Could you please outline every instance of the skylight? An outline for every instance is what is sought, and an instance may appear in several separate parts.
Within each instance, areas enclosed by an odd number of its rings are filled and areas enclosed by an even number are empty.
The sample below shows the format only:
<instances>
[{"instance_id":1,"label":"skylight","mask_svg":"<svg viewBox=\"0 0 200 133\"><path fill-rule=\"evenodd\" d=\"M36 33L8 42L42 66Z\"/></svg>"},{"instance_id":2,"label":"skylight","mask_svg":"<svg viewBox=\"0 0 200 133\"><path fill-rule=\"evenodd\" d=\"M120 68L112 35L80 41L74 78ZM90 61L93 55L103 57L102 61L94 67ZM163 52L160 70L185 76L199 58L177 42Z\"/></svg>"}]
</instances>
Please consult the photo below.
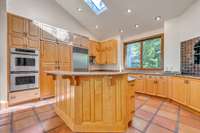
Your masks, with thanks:
<instances>
[{"instance_id":1,"label":"skylight","mask_svg":"<svg viewBox=\"0 0 200 133\"><path fill-rule=\"evenodd\" d=\"M95 12L96 15L100 15L102 13L107 10L107 7L103 1L104 0L84 0L87 5L91 8L93 12Z\"/></svg>"}]
</instances>

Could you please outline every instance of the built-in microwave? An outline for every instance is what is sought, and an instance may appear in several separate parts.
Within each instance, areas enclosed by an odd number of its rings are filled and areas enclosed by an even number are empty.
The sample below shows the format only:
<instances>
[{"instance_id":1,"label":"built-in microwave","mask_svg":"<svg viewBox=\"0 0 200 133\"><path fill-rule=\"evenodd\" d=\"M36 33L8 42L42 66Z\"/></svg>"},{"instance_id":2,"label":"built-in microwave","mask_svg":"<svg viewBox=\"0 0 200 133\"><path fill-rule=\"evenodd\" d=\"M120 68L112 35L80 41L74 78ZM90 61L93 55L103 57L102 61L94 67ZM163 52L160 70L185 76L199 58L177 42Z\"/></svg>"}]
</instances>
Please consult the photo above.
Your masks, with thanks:
<instances>
[{"instance_id":1,"label":"built-in microwave","mask_svg":"<svg viewBox=\"0 0 200 133\"><path fill-rule=\"evenodd\" d=\"M16 72L21 71L19 72L25 71L23 72L30 71L39 71L39 51L35 49L26 49L12 48L11 51L11 57L10 61L11 59L10 70L12 72Z\"/></svg>"},{"instance_id":2,"label":"built-in microwave","mask_svg":"<svg viewBox=\"0 0 200 133\"><path fill-rule=\"evenodd\" d=\"M25 90L31 89L35 89L39 87L39 74L38 72L34 73L30 72L32 73L22 73L18 72L20 73L11 73L10 78L11 79L10 84L11 82L10 90L11 92Z\"/></svg>"}]
</instances>

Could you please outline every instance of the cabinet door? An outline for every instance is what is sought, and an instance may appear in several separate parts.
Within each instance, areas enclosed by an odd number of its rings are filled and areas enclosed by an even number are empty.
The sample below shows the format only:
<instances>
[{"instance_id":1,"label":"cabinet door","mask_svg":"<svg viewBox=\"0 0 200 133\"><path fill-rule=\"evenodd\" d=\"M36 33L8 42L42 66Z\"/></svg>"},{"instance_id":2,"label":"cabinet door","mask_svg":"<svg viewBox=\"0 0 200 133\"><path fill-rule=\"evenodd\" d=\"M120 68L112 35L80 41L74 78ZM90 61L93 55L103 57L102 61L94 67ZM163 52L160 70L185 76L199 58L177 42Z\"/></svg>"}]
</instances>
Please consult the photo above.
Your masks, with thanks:
<instances>
[{"instance_id":1,"label":"cabinet door","mask_svg":"<svg viewBox=\"0 0 200 133\"><path fill-rule=\"evenodd\" d=\"M40 49L40 39L31 37L28 37L27 40L27 47L29 48Z\"/></svg>"},{"instance_id":2,"label":"cabinet door","mask_svg":"<svg viewBox=\"0 0 200 133\"><path fill-rule=\"evenodd\" d=\"M27 36L33 38L31 37L38 38L39 40L40 36L40 24L35 22L31 20L28 20L27 23Z\"/></svg>"},{"instance_id":3,"label":"cabinet door","mask_svg":"<svg viewBox=\"0 0 200 133\"><path fill-rule=\"evenodd\" d=\"M189 93L188 102L188 106L189 106L194 109L198 111L200 111L200 80L189 80Z\"/></svg>"},{"instance_id":4,"label":"cabinet door","mask_svg":"<svg viewBox=\"0 0 200 133\"><path fill-rule=\"evenodd\" d=\"M157 86L156 81L156 79L150 76L151 77L146 78L145 82L146 80L146 85L145 83L146 87L145 86L146 89L146 93L151 95L155 95L156 93Z\"/></svg>"},{"instance_id":5,"label":"cabinet door","mask_svg":"<svg viewBox=\"0 0 200 133\"><path fill-rule=\"evenodd\" d=\"M58 44L58 51L59 65L60 70L65 71L71 71L71 67L72 55L72 47L66 44Z\"/></svg>"},{"instance_id":6,"label":"cabinet door","mask_svg":"<svg viewBox=\"0 0 200 133\"><path fill-rule=\"evenodd\" d=\"M156 95L162 97L167 97L168 95L168 81L167 77L161 77L157 79L157 86Z\"/></svg>"},{"instance_id":7,"label":"cabinet door","mask_svg":"<svg viewBox=\"0 0 200 133\"><path fill-rule=\"evenodd\" d=\"M26 48L26 46L27 40L25 36L23 36L16 34L9 34L8 36L9 40L8 38L8 43L10 48Z\"/></svg>"},{"instance_id":8,"label":"cabinet door","mask_svg":"<svg viewBox=\"0 0 200 133\"><path fill-rule=\"evenodd\" d=\"M136 86L135 89L136 87L136 92L143 93L144 93L144 81L141 77L141 79L137 79L136 82Z\"/></svg>"},{"instance_id":9,"label":"cabinet door","mask_svg":"<svg viewBox=\"0 0 200 133\"><path fill-rule=\"evenodd\" d=\"M41 65L40 78L40 92L41 98L46 98L53 97L55 94L55 83L53 77L53 76L46 75L48 74L44 71L54 71L56 69L56 65L42 63Z\"/></svg>"},{"instance_id":10,"label":"cabinet door","mask_svg":"<svg viewBox=\"0 0 200 133\"><path fill-rule=\"evenodd\" d=\"M41 62L48 64L50 64L54 65L58 63L57 48L57 44L55 42L45 41L41 41L41 51L40 49L41 53L40 55L41 59Z\"/></svg>"},{"instance_id":11,"label":"cabinet door","mask_svg":"<svg viewBox=\"0 0 200 133\"><path fill-rule=\"evenodd\" d=\"M57 40L56 35L57 37L57 29L56 28L49 25L44 25L43 23L42 27L41 36L42 40L53 41L55 42Z\"/></svg>"},{"instance_id":12,"label":"cabinet door","mask_svg":"<svg viewBox=\"0 0 200 133\"><path fill-rule=\"evenodd\" d=\"M102 55L101 45L99 44L100 45L96 45L96 56L95 61L96 59L96 64L102 64L101 58L102 59L101 55Z\"/></svg>"},{"instance_id":13,"label":"cabinet door","mask_svg":"<svg viewBox=\"0 0 200 133\"><path fill-rule=\"evenodd\" d=\"M18 36L24 36L26 31L26 20L24 18L17 16L9 14L8 15L8 30L9 34L18 34Z\"/></svg>"},{"instance_id":14,"label":"cabinet door","mask_svg":"<svg viewBox=\"0 0 200 133\"><path fill-rule=\"evenodd\" d=\"M186 104L187 96L186 98L187 91L186 93L187 89L187 85L185 83L185 79L183 78L174 77L173 79L172 92L172 99L175 101L185 105Z\"/></svg>"},{"instance_id":15,"label":"cabinet door","mask_svg":"<svg viewBox=\"0 0 200 133\"><path fill-rule=\"evenodd\" d=\"M107 57L107 64L117 64L117 59L118 61L117 55L118 57L117 52L118 54L117 48L118 50L117 45L117 41L115 40L111 40L107 42L107 46L105 47L107 47L106 51Z\"/></svg>"}]
</instances>

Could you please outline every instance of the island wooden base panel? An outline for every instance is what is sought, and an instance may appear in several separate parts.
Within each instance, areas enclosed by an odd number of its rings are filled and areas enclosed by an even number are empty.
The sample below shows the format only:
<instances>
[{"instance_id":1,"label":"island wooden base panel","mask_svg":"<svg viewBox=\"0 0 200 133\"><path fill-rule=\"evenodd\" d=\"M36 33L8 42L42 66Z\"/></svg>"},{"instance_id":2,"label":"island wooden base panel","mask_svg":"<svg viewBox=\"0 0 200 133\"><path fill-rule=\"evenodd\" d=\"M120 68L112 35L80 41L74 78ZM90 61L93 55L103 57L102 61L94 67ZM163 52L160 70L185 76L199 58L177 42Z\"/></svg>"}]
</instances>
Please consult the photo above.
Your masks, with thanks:
<instances>
[{"instance_id":1,"label":"island wooden base panel","mask_svg":"<svg viewBox=\"0 0 200 133\"><path fill-rule=\"evenodd\" d=\"M113 76L98 76L80 77L76 78L76 85L71 85L72 82L68 78L60 76L56 76L56 105L55 103L57 113L60 117L70 128L74 132L117 132L125 132L128 127L128 122L132 116L128 115L128 104L130 104L127 99L128 93L128 88L127 75L117 75ZM135 101L133 99L133 107Z\"/></svg>"}]
</instances>

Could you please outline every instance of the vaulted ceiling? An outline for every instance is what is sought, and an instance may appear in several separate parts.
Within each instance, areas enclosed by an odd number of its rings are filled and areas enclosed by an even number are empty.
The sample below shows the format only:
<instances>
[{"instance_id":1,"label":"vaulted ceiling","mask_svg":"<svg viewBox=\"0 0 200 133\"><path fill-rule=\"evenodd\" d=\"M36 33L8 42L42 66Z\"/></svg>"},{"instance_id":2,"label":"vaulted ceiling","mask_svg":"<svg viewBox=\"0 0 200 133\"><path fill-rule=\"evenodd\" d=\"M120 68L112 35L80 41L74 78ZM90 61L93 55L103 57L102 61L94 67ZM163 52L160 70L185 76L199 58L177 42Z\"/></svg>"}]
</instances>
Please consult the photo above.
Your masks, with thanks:
<instances>
[{"instance_id":1,"label":"vaulted ceiling","mask_svg":"<svg viewBox=\"0 0 200 133\"><path fill-rule=\"evenodd\" d=\"M154 29L162 28L164 24L164 21L175 17L182 14L188 7L197 0L103 0L109 9L98 16L85 4L84 0L56 0L59 5L61 6L84 26L92 34L98 39L104 39L121 34L126 37L130 36L151 30L156 30ZM155 16L161 16L161 21L155 21ZM140 27L138 29L134 26L139 23ZM128 9L132 9L132 13L128 13ZM78 11L78 7L82 9L82 11ZM123 33L120 32L121 28L123 31ZM95 26L98 25L98 28Z\"/></svg>"}]
</instances>

